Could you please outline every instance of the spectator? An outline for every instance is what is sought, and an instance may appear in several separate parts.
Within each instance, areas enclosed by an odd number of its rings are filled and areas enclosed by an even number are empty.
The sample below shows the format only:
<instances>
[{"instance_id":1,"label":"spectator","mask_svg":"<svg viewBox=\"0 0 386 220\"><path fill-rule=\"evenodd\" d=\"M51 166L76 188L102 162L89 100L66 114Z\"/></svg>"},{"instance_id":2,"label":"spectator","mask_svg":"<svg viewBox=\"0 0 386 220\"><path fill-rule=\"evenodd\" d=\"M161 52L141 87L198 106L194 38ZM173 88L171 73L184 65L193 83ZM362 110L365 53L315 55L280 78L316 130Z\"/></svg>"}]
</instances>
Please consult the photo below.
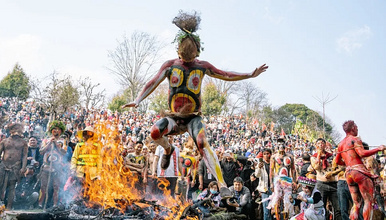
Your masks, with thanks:
<instances>
[{"instance_id":1,"label":"spectator","mask_svg":"<svg viewBox=\"0 0 386 220\"><path fill-rule=\"evenodd\" d=\"M244 214L249 217L250 220L255 219L253 209L252 211L251 198L251 194L248 188L244 186L244 182L243 181L240 177L236 177L233 182L233 186L229 187L233 197L231 198L226 199L226 204L228 211L236 212L242 214Z\"/></svg>"}]
</instances>

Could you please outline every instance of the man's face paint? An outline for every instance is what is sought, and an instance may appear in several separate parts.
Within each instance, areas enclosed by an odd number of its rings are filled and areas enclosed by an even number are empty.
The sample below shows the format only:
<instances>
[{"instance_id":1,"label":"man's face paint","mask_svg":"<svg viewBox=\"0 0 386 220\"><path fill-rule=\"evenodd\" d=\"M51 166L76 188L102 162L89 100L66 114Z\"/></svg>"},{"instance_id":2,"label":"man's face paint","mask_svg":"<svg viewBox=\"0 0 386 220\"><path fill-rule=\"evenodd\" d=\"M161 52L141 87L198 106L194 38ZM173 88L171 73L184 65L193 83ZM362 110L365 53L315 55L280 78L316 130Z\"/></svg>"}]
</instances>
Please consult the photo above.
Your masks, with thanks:
<instances>
[{"instance_id":1,"label":"man's face paint","mask_svg":"<svg viewBox=\"0 0 386 220\"><path fill-rule=\"evenodd\" d=\"M52 135L55 137L59 137L61 135L62 131L60 128L56 127L52 129Z\"/></svg>"}]
</instances>

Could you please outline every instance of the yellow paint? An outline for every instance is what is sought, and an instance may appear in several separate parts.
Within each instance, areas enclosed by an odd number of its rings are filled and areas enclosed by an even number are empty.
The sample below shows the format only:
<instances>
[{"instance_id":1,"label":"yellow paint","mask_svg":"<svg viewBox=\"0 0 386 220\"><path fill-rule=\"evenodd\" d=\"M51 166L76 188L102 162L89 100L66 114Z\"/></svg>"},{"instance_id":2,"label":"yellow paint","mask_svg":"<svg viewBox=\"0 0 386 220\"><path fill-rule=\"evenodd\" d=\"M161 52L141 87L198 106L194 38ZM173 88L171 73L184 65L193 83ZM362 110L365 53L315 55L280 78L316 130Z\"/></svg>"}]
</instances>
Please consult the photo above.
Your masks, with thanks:
<instances>
[{"instance_id":1,"label":"yellow paint","mask_svg":"<svg viewBox=\"0 0 386 220\"><path fill-rule=\"evenodd\" d=\"M177 68L173 68L172 73L170 76L169 82L170 80L170 85L173 87L178 87L182 84L184 77L183 71ZM172 77L175 76L176 76L177 74L177 76L179 79L179 80L178 84L173 84L172 81Z\"/></svg>"},{"instance_id":2,"label":"yellow paint","mask_svg":"<svg viewBox=\"0 0 386 220\"><path fill-rule=\"evenodd\" d=\"M175 94L172 98L171 105L171 109L173 112L177 112L174 106L175 100L178 98L182 98L180 97L187 98L191 101L192 106L190 111L193 112L196 106L196 103L194 99L190 96L186 94L182 93L179 93Z\"/></svg>"},{"instance_id":3,"label":"yellow paint","mask_svg":"<svg viewBox=\"0 0 386 220\"><path fill-rule=\"evenodd\" d=\"M191 91L196 94L198 94L200 92L202 80L203 78L203 73L202 71L197 69L198 70L194 70L190 72L190 74L186 83L186 87ZM195 75L199 75L197 76L199 79L199 83L196 89L193 89L195 88L189 86L189 82L191 82L193 86L192 78L193 80L194 76Z\"/></svg>"}]
</instances>

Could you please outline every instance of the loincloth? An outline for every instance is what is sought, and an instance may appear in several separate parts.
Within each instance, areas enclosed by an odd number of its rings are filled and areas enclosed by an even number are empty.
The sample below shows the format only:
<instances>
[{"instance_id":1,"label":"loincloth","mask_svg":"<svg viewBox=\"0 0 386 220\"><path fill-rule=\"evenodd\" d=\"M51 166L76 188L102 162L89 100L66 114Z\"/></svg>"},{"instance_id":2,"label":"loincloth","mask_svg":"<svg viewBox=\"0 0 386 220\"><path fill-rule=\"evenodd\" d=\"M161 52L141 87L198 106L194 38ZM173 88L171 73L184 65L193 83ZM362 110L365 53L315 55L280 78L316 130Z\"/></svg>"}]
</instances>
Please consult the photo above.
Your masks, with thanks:
<instances>
[{"instance_id":1,"label":"loincloth","mask_svg":"<svg viewBox=\"0 0 386 220\"><path fill-rule=\"evenodd\" d=\"M365 166L362 164L356 164L358 165L351 166L347 166L346 169L346 174L352 171L357 171L374 180L375 179L376 179L380 176L371 173L371 172L367 170Z\"/></svg>"},{"instance_id":2,"label":"loincloth","mask_svg":"<svg viewBox=\"0 0 386 220\"><path fill-rule=\"evenodd\" d=\"M200 112L187 113L181 112L177 112L163 111L162 113L161 111L161 116L164 117L169 117L175 119L175 118L180 119L191 119L198 116L201 116L202 113Z\"/></svg>"},{"instance_id":3,"label":"loincloth","mask_svg":"<svg viewBox=\"0 0 386 220\"><path fill-rule=\"evenodd\" d=\"M4 163L0 163L0 175L2 175L2 177L7 177L3 179L5 179L9 181L14 181L19 179L20 178L20 174L19 174L22 164L21 166L21 162L16 162L15 164L10 167L5 166Z\"/></svg>"}]
</instances>

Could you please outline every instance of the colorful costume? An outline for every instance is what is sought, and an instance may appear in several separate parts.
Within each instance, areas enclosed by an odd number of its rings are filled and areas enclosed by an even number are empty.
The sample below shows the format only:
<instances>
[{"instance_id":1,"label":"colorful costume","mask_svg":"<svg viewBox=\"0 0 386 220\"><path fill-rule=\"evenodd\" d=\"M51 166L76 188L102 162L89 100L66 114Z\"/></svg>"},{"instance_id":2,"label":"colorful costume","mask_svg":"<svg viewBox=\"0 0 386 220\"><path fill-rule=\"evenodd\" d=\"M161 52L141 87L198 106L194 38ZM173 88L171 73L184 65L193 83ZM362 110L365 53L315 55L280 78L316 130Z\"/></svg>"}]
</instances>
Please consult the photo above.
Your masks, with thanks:
<instances>
[{"instance_id":1,"label":"colorful costume","mask_svg":"<svg viewBox=\"0 0 386 220\"><path fill-rule=\"evenodd\" d=\"M325 210L323 205L323 201L320 193L315 186L316 182L315 180L304 177L299 177L298 182L299 183L309 186L313 187L313 189L311 193L311 195L308 195L303 191L298 194L300 195L307 200L307 202L301 201L300 205L301 211L299 214L291 218L291 220L323 220L325 217ZM299 201L301 200L296 200Z\"/></svg>"}]
</instances>

